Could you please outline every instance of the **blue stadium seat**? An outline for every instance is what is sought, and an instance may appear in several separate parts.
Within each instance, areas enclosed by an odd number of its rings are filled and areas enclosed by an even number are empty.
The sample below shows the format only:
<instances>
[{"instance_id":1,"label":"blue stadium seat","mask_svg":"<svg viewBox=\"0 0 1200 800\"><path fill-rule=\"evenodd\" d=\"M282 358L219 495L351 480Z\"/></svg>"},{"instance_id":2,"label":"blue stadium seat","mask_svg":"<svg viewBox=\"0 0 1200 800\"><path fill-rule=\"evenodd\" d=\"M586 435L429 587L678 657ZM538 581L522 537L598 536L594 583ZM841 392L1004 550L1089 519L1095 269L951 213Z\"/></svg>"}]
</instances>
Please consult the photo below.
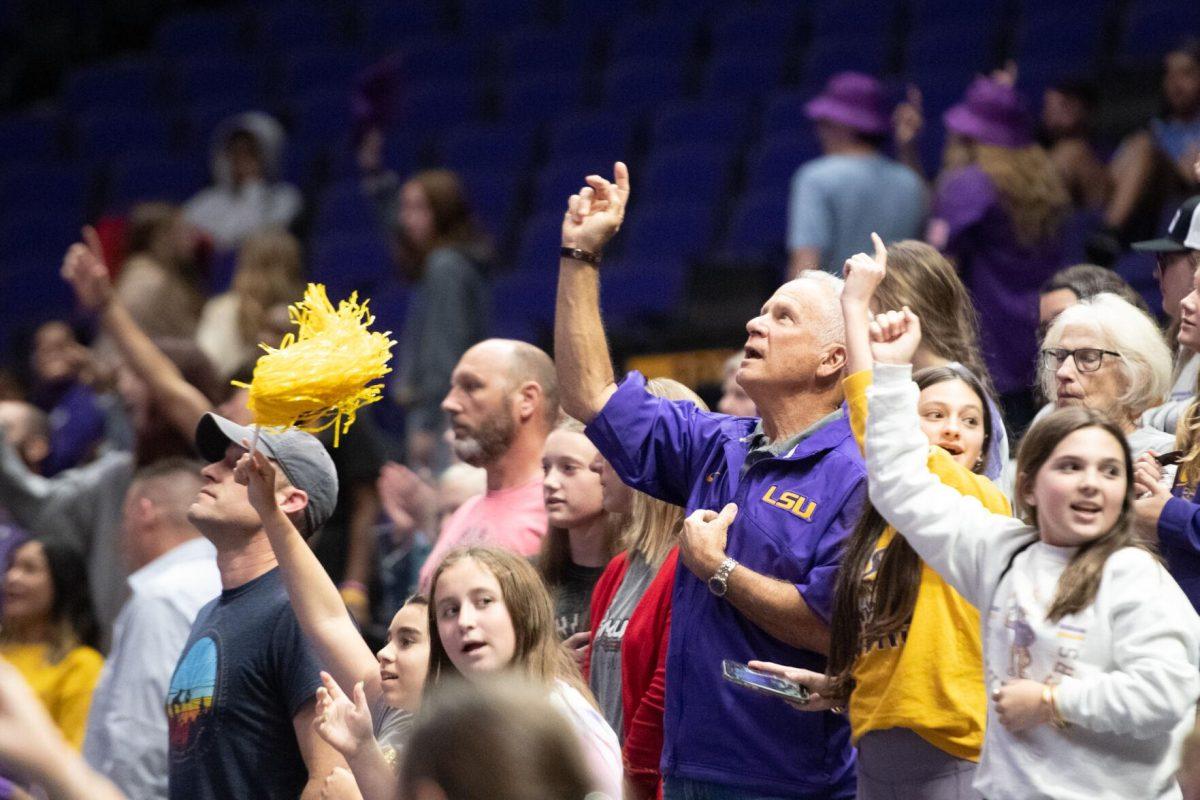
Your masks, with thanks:
<instances>
[{"instance_id":1,"label":"blue stadium seat","mask_svg":"<svg viewBox=\"0 0 1200 800\"><path fill-rule=\"evenodd\" d=\"M567 27L547 28L538 26L515 29L507 33L500 42L501 64L511 77L566 73L580 73L589 55L590 44L587 32Z\"/></svg>"},{"instance_id":2,"label":"blue stadium seat","mask_svg":"<svg viewBox=\"0 0 1200 800\"><path fill-rule=\"evenodd\" d=\"M173 15L166 19L155 32L154 45L156 51L167 58L185 58L209 55L231 54L240 51L245 45L246 20L240 11L191 11Z\"/></svg>"},{"instance_id":3,"label":"blue stadium seat","mask_svg":"<svg viewBox=\"0 0 1200 800\"><path fill-rule=\"evenodd\" d=\"M436 83L430 83L406 93L401 101L400 118L406 128L426 132L440 132L475 119L478 114L478 97L474 84L468 81L447 80Z\"/></svg>"},{"instance_id":4,"label":"blue stadium seat","mask_svg":"<svg viewBox=\"0 0 1200 800\"><path fill-rule=\"evenodd\" d=\"M685 144L702 144L719 145L731 148L746 138L754 122L750 116L749 103L731 100L716 104L705 101L680 101L666 105L656 113L653 124L651 138L654 147L659 148Z\"/></svg>"},{"instance_id":5,"label":"blue stadium seat","mask_svg":"<svg viewBox=\"0 0 1200 800\"><path fill-rule=\"evenodd\" d=\"M642 169L645 177L642 181L641 195L647 203L657 204L692 203L714 209L728 182L731 153L727 148L718 145L692 144L656 150L650 155Z\"/></svg>"},{"instance_id":6,"label":"blue stadium seat","mask_svg":"<svg viewBox=\"0 0 1200 800\"><path fill-rule=\"evenodd\" d=\"M181 157L144 155L137 153L127 155L113 167L108 200L108 209L116 211L127 208L137 202L149 200L163 200L181 204L206 185L208 181L208 161L204 159L188 156Z\"/></svg>"},{"instance_id":7,"label":"blue stadium seat","mask_svg":"<svg viewBox=\"0 0 1200 800\"><path fill-rule=\"evenodd\" d=\"M474 37L487 36L508 31L518 27L538 22L537 4L522 0L476 0L459 5L461 33Z\"/></svg>"},{"instance_id":8,"label":"blue stadium seat","mask_svg":"<svg viewBox=\"0 0 1200 800\"><path fill-rule=\"evenodd\" d=\"M82 221L92 182L90 171L82 164L67 164L62 162L53 164L33 164L11 165L0 177L0 207L7 209L17 209L32 214L49 214L71 220L73 224Z\"/></svg>"},{"instance_id":9,"label":"blue stadium seat","mask_svg":"<svg viewBox=\"0 0 1200 800\"><path fill-rule=\"evenodd\" d=\"M771 91L781 80L785 53L768 49L749 53L735 52L726 52L714 57L709 66L704 81L704 96L713 102L724 102L727 98L740 99L753 98Z\"/></svg>"},{"instance_id":10,"label":"blue stadium seat","mask_svg":"<svg viewBox=\"0 0 1200 800\"><path fill-rule=\"evenodd\" d=\"M787 193L794 173L803 163L821 155L820 148L811 131L800 130L792 134L779 134L764 138L757 149L749 156L746 188L748 193L762 192Z\"/></svg>"},{"instance_id":11,"label":"blue stadium seat","mask_svg":"<svg viewBox=\"0 0 1200 800\"><path fill-rule=\"evenodd\" d=\"M811 122L806 115L804 108L806 103L812 99L820 88L804 89L796 89L776 90L767 98L762 117L762 136L769 137L781 134L794 135L798 132L811 129Z\"/></svg>"},{"instance_id":12,"label":"blue stadium seat","mask_svg":"<svg viewBox=\"0 0 1200 800\"><path fill-rule=\"evenodd\" d=\"M130 152L164 155L171 149L172 138L170 122L158 114L150 111L104 110L95 109L82 116L78 123L78 154L85 159L108 159Z\"/></svg>"},{"instance_id":13,"label":"blue stadium seat","mask_svg":"<svg viewBox=\"0 0 1200 800\"><path fill-rule=\"evenodd\" d=\"M538 264L535 270L524 271L520 270L496 277L491 286L492 302L491 325L492 335L536 343L543 333L550 330L553 322L554 294L555 290L552 278L554 259L552 254L549 267L544 261Z\"/></svg>"},{"instance_id":14,"label":"blue stadium seat","mask_svg":"<svg viewBox=\"0 0 1200 800\"><path fill-rule=\"evenodd\" d=\"M359 27L365 41L366 53L377 55L397 49L400 43L415 36L437 35L445 22L440 9L433 4L412 0L401 2L394 0L380 0L366 4L361 10Z\"/></svg>"},{"instance_id":15,"label":"blue stadium seat","mask_svg":"<svg viewBox=\"0 0 1200 800\"><path fill-rule=\"evenodd\" d=\"M258 47L268 51L286 52L292 50L334 46L345 43L344 19L337 11L338 6L332 3L330 7L306 6L298 7L293 2L271 9L263 10L258 13L257 38Z\"/></svg>"},{"instance_id":16,"label":"blue stadium seat","mask_svg":"<svg viewBox=\"0 0 1200 800\"><path fill-rule=\"evenodd\" d=\"M521 173L515 170L489 169L485 167L460 171L460 177L464 185L469 204L478 221L494 242L500 242L505 238L515 210Z\"/></svg>"},{"instance_id":17,"label":"blue stadium seat","mask_svg":"<svg viewBox=\"0 0 1200 800\"><path fill-rule=\"evenodd\" d=\"M60 216L29 210L22 213L9 213L0 223L0 252L11 254L22 261L42 264L46 266L52 282L56 284L64 284L57 275L57 268L62 262L63 256L70 245L79 239L83 219L66 215ZM25 290L26 294L39 291L42 287L29 286Z\"/></svg>"},{"instance_id":18,"label":"blue stadium seat","mask_svg":"<svg viewBox=\"0 0 1200 800\"><path fill-rule=\"evenodd\" d=\"M285 94L305 94L320 89L338 89L345 91L351 86L356 75L367 66L363 57L357 50L323 47L292 51L285 56L282 73L283 81L282 88Z\"/></svg>"},{"instance_id":19,"label":"blue stadium seat","mask_svg":"<svg viewBox=\"0 0 1200 800\"><path fill-rule=\"evenodd\" d=\"M17 114L10 114L0 117L0 153L6 163L26 163L51 159L61 155L61 120L56 112L25 112Z\"/></svg>"},{"instance_id":20,"label":"blue stadium seat","mask_svg":"<svg viewBox=\"0 0 1200 800\"><path fill-rule=\"evenodd\" d=\"M324 193L319 202L314 224L314 231L316 235L323 238L333 234L369 234L377 229L375 213L369 200L364 194L359 181L354 178L347 178L330 186Z\"/></svg>"},{"instance_id":21,"label":"blue stadium seat","mask_svg":"<svg viewBox=\"0 0 1200 800\"><path fill-rule=\"evenodd\" d=\"M663 314L676 309L682 300L690 261L704 251L711 240L713 230L711 208L703 204L683 203L643 205L629 221L624 251L606 271L601 290L602 304L607 314L616 317L638 317L648 314Z\"/></svg>"},{"instance_id":22,"label":"blue stadium seat","mask_svg":"<svg viewBox=\"0 0 1200 800\"><path fill-rule=\"evenodd\" d=\"M832 38L851 39L856 36L868 37L867 41L883 40L888 32L895 28L900 5L899 0L859 0L850 8L839 0L819 0L812 4L810 11L813 40Z\"/></svg>"},{"instance_id":23,"label":"blue stadium seat","mask_svg":"<svg viewBox=\"0 0 1200 800\"><path fill-rule=\"evenodd\" d=\"M965 21L929 24L910 35L906 50L906 70L908 75L923 85L929 82L951 80L965 84L978 72L983 72L998 65L996 28L981 19L971 23Z\"/></svg>"},{"instance_id":24,"label":"blue stadium seat","mask_svg":"<svg viewBox=\"0 0 1200 800\"><path fill-rule=\"evenodd\" d=\"M562 11L562 22L567 26L574 28L591 29L599 23L624 23L638 15L645 7L643 0L607 0L601 4L591 0L565 0L561 3Z\"/></svg>"},{"instance_id":25,"label":"blue stadium seat","mask_svg":"<svg viewBox=\"0 0 1200 800\"><path fill-rule=\"evenodd\" d=\"M292 142L303 148L316 145L329 146L344 139L352 129L351 103L349 94L345 90L335 89L315 92L309 95L291 101L290 132Z\"/></svg>"},{"instance_id":26,"label":"blue stadium seat","mask_svg":"<svg viewBox=\"0 0 1200 800\"><path fill-rule=\"evenodd\" d=\"M265 99L265 78L267 71L263 63L249 58L213 55L175 61L176 86L182 100L189 105L221 101L231 103L235 102L247 108L261 104Z\"/></svg>"},{"instance_id":27,"label":"blue stadium seat","mask_svg":"<svg viewBox=\"0 0 1200 800\"><path fill-rule=\"evenodd\" d=\"M1139 0L1128 9L1122 28L1119 50L1120 61L1129 64L1145 64L1154 62L1189 35L1194 36L1200 33L1200 4L1188 1L1170 0Z\"/></svg>"},{"instance_id":28,"label":"blue stadium seat","mask_svg":"<svg viewBox=\"0 0 1200 800\"><path fill-rule=\"evenodd\" d=\"M919 31L930 26L985 27L997 32L1005 0L973 0L969 3L965 3L960 0L911 0L909 9L911 29Z\"/></svg>"},{"instance_id":29,"label":"blue stadium seat","mask_svg":"<svg viewBox=\"0 0 1200 800\"><path fill-rule=\"evenodd\" d=\"M331 301L336 304L356 290L361 298L371 296L375 287L387 281L393 273L391 254L382 233L374 230L357 233L332 234L314 239L312 249L313 254L310 272L310 280L325 284Z\"/></svg>"},{"instance_id":30,"label":"blue stadium seat","mask_svg":"<svg viewBox=\"0 0 1200 800\"><path fill-rule=\"evenodd\" d=\"M599 164L610 164L616 160L629 160L633 136L633 126L626 117L599 112L580 112L564 116L554 122L550 131L548 153L550 159L584 158Z\"/></svg>"},{"instance_id":31,"label":"blue stadium seat","mask_svg":"<svg viewBox=\"0 0 1200 800\"><path fill-rule=\"evenodd\" d=\"M856 71L878 76L884 73L886 63L885 57L890 46L888 40L890 32L885 30L874 30L869 28L858 34L844 35L829 35L813 40L804 57L803 80L811 88L810 97L818 91L832 75L845 71Z\"/></svg>"},{"instance_id":32,"label":"blue stadium seat","mask_svg":"<svg viewBox=\"0 0 1200 800\"><path fill-rule=\"evenodd\" d=\"M474 79L481 74L485 60L485 52L479 47L448 36L431 36L407 40L401 49L405 74L413 86L427 81L458 80Z\"/></svg>"},{"instance_id":33,"label":"blue stadium seat","mask_svg":"<svg viewBox=\"0 0 1200 800\"><path fill-rule=\"evenodd\" d=\"M758 260L775 257L785 248L788 198L786 192L772 191L759 191L744 196L735 206L723 249L729 254L748 260Z\"/></svg>"},{"instance_id":34,"label":"blue stadium seat","mask_svg":"<svg viewBox=\"0 0 1200 800\"><path fill-rule=\"evenodd\" d=\"M555 73L513 80L507 83L503 100L503 119L510 123L523 123L528 126L549 121L570 113L582 105L583 97L583 86L581 73Z\"/></svg>"},{"instance_id":35,"label":"blue stadium seat","mask_svg":"<svg viewBox=\"0 0 1200 800\"><path fill-rule=\"evenodd\" d=\"M553 283L550 276L557 261L557 254L561 241L561 233L564 213L566 209L566 195L564 195L561 210L549 210L536 214L526 222L521 232L516 254L515 263L516 271L543 275L545 283Z\"/></svg>"},{"instance_id":36,"label":"blue stadium seat","mask_svg":"<svg viewBox=\"0 0 1200 800\"><path fill-rule=\"evenodd\" d=\"M449 168L460 171L486 169L513 171L526 167L531 159L533 138L527 126L517 124L491 123L486 124L468 123L455 128L445 135L441 148L442 162Z\"/></svg>"},{"instance_id":37,"label":"blue stadium seat","mask_svg":"<svg viewBox=\"0 0 1200 800\"><path fill-rule=\"evenodd\" d=\"M658 58L647 58L623 62L610 68L605 74L604 107L608 110L629 115L639 115L663 104L683 97L682 71L679 63L673 60Z\"/></svg>"},{"instance_id":38,"label":"blue stadium seat","mask_svg":"<svg viewBox=\"0 0 1200 800\"><path fill-rule=\"evenodd\" d=\"M616 63L649 58L667 59L679 63L686 59L695 46L697 31L695 25L681 24L677 18L664 15L656 18L630 20L622 25L614 35L609 57Z\"/></svg>"},{"instance_id":39,"label":"blue stadium seat","mask_svg":"<svg viewBox=\"0 0 1200 800\"><path fill-rule=\"evenodd\" d=\"M717 52L751 54L765 51L782 53L791 43L796 34L798 14L800 3L788 3L744 8L729 8L714 21L711 31L712 49Z\"/></svg>"},{"instance_id":40,"label":"blue stadium seat","mask_svg":"<svg viewBox=\"0 0 1200 800\"><path fill-rule=\"evenodd\" d=\"M67 78L64 97L68 109L76 113L96 107L132 109L148 108L158 100L162 66L152 59L127 59L119 62L94 66L76 70Z\"/></svg>"}]
</instances>

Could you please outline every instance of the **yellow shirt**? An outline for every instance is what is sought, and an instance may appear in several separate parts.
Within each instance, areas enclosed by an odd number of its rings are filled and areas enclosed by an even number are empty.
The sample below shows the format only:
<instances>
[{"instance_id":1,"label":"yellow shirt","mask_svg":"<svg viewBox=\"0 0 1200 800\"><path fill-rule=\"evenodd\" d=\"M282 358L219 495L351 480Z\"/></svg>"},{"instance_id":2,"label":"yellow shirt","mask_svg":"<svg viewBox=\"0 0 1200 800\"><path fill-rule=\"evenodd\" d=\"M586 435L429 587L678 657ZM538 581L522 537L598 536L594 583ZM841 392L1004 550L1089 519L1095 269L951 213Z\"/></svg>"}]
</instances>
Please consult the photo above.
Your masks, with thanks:
<instances>
[{"instance_id":1,"label":"yellow shirt","mask_svg":"<svg viewBox=\"0 0 1200 800\"><path fill-rule=\"evenodd\" d=\"M853 668L855 686L848 705L853 739L856 743L868 731L896 728L909 728L931 744L957 758L978 761L983 741L987 707L979 612L924 563L910 626L897 636L884 641L866 643ZM985 477L960 466L944 449L931 447L927 466L942 482L967 496L977 497L986 509L1007 515L1011 513L1007 498ZM843 382L852 430L864 454L867 413L867 390L873 378L868 370L849 375ZM897 534L890 525L879 538L876 553L880 555ZM872 557L864 580L871 580L881 556Z\"/></svg>"},{"instance_id":2,"label":"yellow shirt","mask_svg":"<svg viewBox=\"0 0 1200 800\"><path fill-rule=\"evenodd\" d=\"M77 750L81 748L93 691L104 663L100 652L86 646L79 646L71 650L57 663L50 663L47 657L49 648L45 645L21 644L0 645L0 654L17 668L35 692L64 736Z\"/></svg>"}]
</instances>

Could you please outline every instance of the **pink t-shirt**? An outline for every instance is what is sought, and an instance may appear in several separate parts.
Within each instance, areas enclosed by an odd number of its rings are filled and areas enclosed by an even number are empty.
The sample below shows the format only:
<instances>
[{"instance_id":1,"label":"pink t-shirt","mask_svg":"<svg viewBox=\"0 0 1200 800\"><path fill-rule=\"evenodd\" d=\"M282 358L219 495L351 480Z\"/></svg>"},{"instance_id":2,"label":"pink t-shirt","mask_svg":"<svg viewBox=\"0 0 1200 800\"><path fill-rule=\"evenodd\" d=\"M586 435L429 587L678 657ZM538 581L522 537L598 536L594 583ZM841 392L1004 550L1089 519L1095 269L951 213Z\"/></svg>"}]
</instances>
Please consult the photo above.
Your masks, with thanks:
<instances>
[{"instance_id":1,"label":"pink t-shirt","mask_svg":"<svg viewBox=\"0 0 1200 800\"><path fill-rule=\"evenodd\" d=\"M524 485L508 489L492 491L470 498L444 522L440 535L420 573L420 591L427 593L434 572L448 551L460 545L483 544L509 549L523 556L530 556L537 553L547 530L547 519L543 499L542 480L539 478Z\"/></svg>"}]
</instances>

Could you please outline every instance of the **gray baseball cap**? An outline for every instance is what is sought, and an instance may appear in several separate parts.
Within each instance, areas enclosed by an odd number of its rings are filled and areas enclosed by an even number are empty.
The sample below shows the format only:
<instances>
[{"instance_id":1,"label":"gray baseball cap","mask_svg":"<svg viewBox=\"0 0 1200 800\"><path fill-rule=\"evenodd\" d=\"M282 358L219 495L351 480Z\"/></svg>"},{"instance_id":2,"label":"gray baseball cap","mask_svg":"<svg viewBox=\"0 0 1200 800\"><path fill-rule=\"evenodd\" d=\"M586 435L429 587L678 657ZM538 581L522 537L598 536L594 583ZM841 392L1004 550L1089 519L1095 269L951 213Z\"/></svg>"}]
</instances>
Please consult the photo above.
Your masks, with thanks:
<instances>
[{"instance_id":1,"label":"gray baseball cap","mask_svg":"<svg viewBox=\"0 0 1200 800\"><path fill-rule=\"evenodd\" d=\"M264 428L259 435L257 447L277 463L291 485L306 492L308 496L308 503L305 509L306 534L315 533L331 516L336 506L338 487L338 477L332 458L322 443L311 434L292 428L278 432ZM203 415L196 430L196 444L201 456L210 463L223 460L229 444L242 445L243 440L254 442L254 428L237 424L226 418L210 412Z\"/></svg>"}]
</instances>

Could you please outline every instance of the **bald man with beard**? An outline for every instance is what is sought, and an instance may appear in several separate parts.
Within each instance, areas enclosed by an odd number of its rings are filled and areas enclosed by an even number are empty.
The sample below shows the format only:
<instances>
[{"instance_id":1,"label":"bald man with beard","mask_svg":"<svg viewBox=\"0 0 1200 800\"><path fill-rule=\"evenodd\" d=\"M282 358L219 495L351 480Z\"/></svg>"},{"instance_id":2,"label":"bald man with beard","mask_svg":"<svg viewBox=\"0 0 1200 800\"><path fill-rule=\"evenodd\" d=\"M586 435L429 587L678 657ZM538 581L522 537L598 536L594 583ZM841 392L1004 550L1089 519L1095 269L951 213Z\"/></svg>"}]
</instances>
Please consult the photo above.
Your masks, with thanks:
<instances>
[{"instance_id":1,"label":"bald man with beard","mask_svg":"<svg viewBox=\"0 0 1200 800\"><path fill-rule=\"evenodd\" d=\"M543 445L559 414L557 378L553 362L547 354L533 345L515 340L488 339L470 348L460 359L451 376L451 388L441 406L450 419L454 452L463 462L486 470L487 491L467 501L443 523L440 536L420 573L421 591L427 591L433 572L449 549L465 544L491 544L528 556L537 553L548 526L543 502L541 456Z\"/></svg>"}]
</instances>

